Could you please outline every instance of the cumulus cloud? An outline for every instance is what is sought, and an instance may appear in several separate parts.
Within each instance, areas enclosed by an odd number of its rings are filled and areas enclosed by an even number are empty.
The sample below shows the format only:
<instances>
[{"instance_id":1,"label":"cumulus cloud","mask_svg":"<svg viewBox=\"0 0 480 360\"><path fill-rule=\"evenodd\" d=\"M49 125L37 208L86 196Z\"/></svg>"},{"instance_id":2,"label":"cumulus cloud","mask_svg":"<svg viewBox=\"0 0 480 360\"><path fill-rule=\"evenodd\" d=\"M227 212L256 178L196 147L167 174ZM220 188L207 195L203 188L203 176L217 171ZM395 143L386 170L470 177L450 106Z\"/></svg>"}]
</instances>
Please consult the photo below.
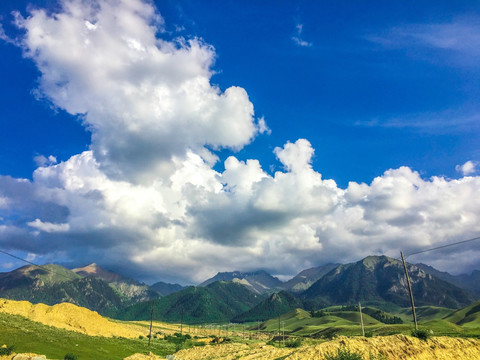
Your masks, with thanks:
<instances>
[{"instance_id":1,"label":"cumulus cloud","mask_svg":"<svg viewBox=\"0 0 480 360\"><path fill-rule=\"evenodd\" d=\"M92 132L91 149L57 164L54 159L40 158L32 181L0 175L0 245L33 254L53 258L57 255L76 266L94 261L115 270L150 280L199 282L219 271L266 269L277 275L290 275L305 268L328 262L357 260L373 253L393 255L471 237L480 232L480 204L470 201L480 197L480 177L471 176L452 181L438 176L426 180L410 168L390 169L369 184L351 182L344 190L312 168L313 147L307 139L299 139L275 148L274 152L283 169L272 174L265 171L257 159L242 160L233 155L226 159L221 170L215 170L217 148L239 149L268 128L263 118L255 120L253 108L244 89L233 86L224 91L209 83L216 51L200 39L167 41L161 39L163 20L150 3L134 0L63 0L60 13L54 14L35 9L27 18L17 17L25 35L21 42L26 56L34 61L40 72L38 93L56 106L78 115ZM442 263L455 264L458 270L471 264L455 261L457 253L444 253ZM479 253L479 248L473 248L470 254Z\"/></svg>"},{"instance_id":2,"label":"cumulus cloud","mask_svg":"<svg viewBox=\"0 0 480 360\"><path fill-rule=\"evenodd\" d=\"M223 91L210 83L215 55L213 47L196 38L188 40L180 37L168 42L155 36L163 30L163 19L150 3L137 0L62 0L60 14L50 14L43 10L33 10L26 19L17 14L17 24L26 33L21 43L26 56L34 61L41 73L37 93L73 115L81 115L85 126L92 131L92 150L103 171L111 177L124 178L138 182L148 182L171 173L170 159L174 156L184 156L190 148L196 151L204 147L239 149L250 142L259 130L255 121L253 107L244 88L233 86Z\"/></svg>"},{"instance_id":3,"label":"cumulus cloud","mask_svg":"<svg viewBox=\"0 0 480 360\"><path fill-rule=\"evenodd\" d=\"M476 173L477 169L478 163L473 161L468 161L462 165L458 165L455 167L456 171L460 172L463 176L467 176Z\"/></svg>"}]
</instances>

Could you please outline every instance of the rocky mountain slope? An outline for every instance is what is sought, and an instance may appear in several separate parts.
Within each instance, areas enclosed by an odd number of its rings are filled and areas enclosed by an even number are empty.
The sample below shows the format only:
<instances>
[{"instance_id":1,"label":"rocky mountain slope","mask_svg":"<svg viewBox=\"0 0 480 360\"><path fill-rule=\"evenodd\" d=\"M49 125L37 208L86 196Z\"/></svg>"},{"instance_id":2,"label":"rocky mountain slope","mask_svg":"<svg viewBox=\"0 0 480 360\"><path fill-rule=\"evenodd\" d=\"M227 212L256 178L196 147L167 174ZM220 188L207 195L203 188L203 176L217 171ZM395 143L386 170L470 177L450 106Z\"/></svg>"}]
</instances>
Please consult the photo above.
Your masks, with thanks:
<instances>
[{"instance_id":1,"label":"rocky mountain slope","mask_svg":"<svg viewBox=\"0 0 480 360\"><path fill-rule=\"evenodd\" d=\"M316 301L327 304L354 304L360 302L365 303L386 302L405 307L409 306L410 302L402 263L398 260L383 256L370 256L358 262L339 266L324 276L303 293L304 299ZM416 305L432 305L456 308L468 305L474 300L473 296L464 290L429 274L414 265L408 264L408 270L412 285Z\"/></svg>"},{"instance_id":2,"label":"rocky mountain slope","mask_svg":"<svg viewBox=\"0 0 480 360\"><path fill-rule=\"evenodd\" d=\"M260 271L250 272L242 272L238 271L230 272L220 272L211 278L198 285L200 287L208 285L218 281L224 281L235 282L244 286L254 293L261 294L267 293L281 289L283 283L278 278L274 277L265 271L261 270Z\"/></svg>"},{"instance_id":3,"label":"rocky mountain slope","mask_svg":"<svg viewBox=\"0 0 480 360\"><path fill-rule=\"evenodd\" d=\"M72 269L73 272L83 277L92 277L103 280L113 288L120 296L123 304L131 304L143 301L147 301L160 296L160 294L147 285L113 272L104 269L94 263L93 263L84 267Z\"/></svg>"}]
</instances>

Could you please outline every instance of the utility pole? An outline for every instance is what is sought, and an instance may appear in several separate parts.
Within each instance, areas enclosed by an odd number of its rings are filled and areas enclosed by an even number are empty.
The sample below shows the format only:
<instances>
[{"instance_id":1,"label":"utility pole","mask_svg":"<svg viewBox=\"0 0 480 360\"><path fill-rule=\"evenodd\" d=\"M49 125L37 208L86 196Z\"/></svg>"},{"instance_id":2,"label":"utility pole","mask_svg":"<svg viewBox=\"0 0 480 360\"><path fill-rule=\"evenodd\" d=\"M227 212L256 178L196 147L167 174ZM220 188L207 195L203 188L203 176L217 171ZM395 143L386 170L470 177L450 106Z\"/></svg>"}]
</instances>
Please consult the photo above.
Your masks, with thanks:
<instances>
[{"instance_id":1,"label":"utility pole","mask_svg":"<svg viewBox=\"0 0 480 360\"><path fill-rule=\"evenodd\" d=\"M180 332L181 335L183 335L183 310L182 308L181 317Z\"/></svg>"},{"instance_id":2,"label":"utility pole","mask_svg":"<svg viewBox=\"0 0 480 360\"><path fill-rule=\"evenodd\" d=\"M414 300L412 291L410 281L408 274L407 268L403 252L401 252L401 256L404 268L406 278L409 292L412 310L413 317L415 326L415 330L418 330L418 327L416 315L414 303Z\"/></svg>"},{"instance_id":3,"label":"utility pole","mask_svg":"<svg viewBox=\"0 0 480 360\"><path fill-rule=\"evenodd\" d=\"M280 315L278 318L278 345L280 348Z\"/></svg>"},{"instance_id":4,"label":"utility pole","mask_svg":"<svg viewBox=\"0 0 480 360\"><path fill-rule=\"evenodd\" d=\"M154 300L152 300L151 309L151 317L149 334L148 339L148 347L150 347L151 340L152 334L153 315L154 307Z\"/></svg>"},{"instance_id":5,"label":"utility pole","mask_svg":"<svg viewBox=\"0 0 480 360\"><path fill-rule=\"evenodd\" d=\"M285 321L282 321L283 335L283 346L285 346L285 329L284 324L285 326Z\"/></svg>"},{"instance_id":6,"label":"utility pole","mask_svg":"<svg viewBox=\"0 0 480 360\"><path fill-rule=\"evenodd\" d=\"M365 337L364 325L363 321L363 317L362 312L361 304L359 301L359 308L360 316L361 324L362 336Z\"/></svg>"}]
</instances>

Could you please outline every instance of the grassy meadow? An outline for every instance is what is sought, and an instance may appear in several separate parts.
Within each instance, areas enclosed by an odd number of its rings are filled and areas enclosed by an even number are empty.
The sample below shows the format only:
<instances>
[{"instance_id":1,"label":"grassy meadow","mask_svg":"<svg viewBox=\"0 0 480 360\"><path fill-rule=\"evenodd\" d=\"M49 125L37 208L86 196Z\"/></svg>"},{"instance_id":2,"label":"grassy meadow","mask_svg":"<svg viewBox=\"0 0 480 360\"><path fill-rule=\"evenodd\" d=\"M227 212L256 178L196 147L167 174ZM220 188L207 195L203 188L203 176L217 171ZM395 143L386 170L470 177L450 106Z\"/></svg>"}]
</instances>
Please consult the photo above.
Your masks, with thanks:
<instances>
[{"instance_id":1,"label":"grassy meadow","mask_svg":"<svg viewBox=\"0 0 480 360\"><path fill-rule=\"evenodd\" d=\"M79 359L87 359L118 360L136 353L146 353L151 352L163 356L174 353L182 348L193 346L193 340L183 341L174 337L168 340L152 338L151 346L148 348L148 337L132 339L114 337L90 336L76 332L65 330L28 320L22 316L0 313L0 345L15 345L14 351L18 353L27 352L32 352L46 355L48 359L63 359L66 353L78 354Z\"/></svg>"}]
</instances>

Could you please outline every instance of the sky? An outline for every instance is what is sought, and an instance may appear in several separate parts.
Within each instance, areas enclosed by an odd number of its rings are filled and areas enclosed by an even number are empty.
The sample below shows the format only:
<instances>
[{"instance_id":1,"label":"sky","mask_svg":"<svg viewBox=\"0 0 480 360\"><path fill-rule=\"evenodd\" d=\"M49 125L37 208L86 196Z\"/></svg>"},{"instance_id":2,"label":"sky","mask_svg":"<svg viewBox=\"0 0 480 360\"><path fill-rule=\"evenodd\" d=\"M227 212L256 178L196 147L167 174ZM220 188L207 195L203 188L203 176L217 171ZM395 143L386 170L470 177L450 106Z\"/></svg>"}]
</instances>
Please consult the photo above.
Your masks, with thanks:
<instances>
[{"instance_id":1,"label":"sky","mask_svg":"<svg viewBox=\"0 0 480 360\"><path fill-rule=\"evenodd\" d=\"M221 271L264 269L285 280L304 269L328 263L356 261L366 256L383 254L398 258L401 250L406 254L480 236L480 86L480 2L436 2L258 1L19 0L0 2L0 249L37 263L59 263L72 268L95 262L106 268L147 282L168 281L194 285ZM422 262L457 274L480 268L480 241L410 257L409 262ZM0 272L15 269L24 263L0 254Z\"/></svg>"}]
</instances>

